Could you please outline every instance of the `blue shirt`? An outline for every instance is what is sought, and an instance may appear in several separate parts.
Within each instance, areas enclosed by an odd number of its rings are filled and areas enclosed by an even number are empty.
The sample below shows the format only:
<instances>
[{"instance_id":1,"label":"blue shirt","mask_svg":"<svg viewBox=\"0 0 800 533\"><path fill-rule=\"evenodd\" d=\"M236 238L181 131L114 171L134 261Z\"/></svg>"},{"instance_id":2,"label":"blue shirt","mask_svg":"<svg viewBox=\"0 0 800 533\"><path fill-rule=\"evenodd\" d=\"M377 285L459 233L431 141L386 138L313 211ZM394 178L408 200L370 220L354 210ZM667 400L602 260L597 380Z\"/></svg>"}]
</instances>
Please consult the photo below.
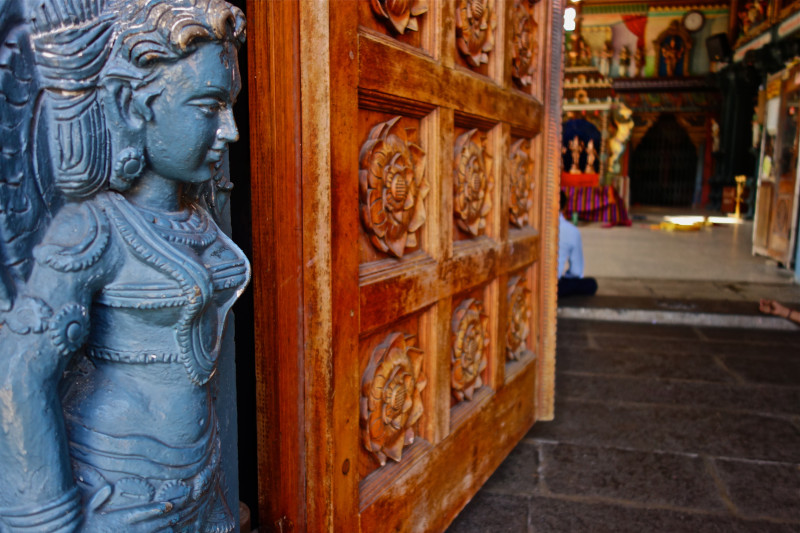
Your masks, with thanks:
<instances>
[{"instance_id":1,"label":"blue shirt","mask_svg":"<svg viewBox=\"0 0 800 533\"><path fill-rule=\"evenodd\" d=\"M559 240L558 271L559 277L582 278L584 273L584 265L581 236L578 228L566 220L562 213L559 216ZM567 269L567 262L569 265Z\"/></svg>"}]
</instances>

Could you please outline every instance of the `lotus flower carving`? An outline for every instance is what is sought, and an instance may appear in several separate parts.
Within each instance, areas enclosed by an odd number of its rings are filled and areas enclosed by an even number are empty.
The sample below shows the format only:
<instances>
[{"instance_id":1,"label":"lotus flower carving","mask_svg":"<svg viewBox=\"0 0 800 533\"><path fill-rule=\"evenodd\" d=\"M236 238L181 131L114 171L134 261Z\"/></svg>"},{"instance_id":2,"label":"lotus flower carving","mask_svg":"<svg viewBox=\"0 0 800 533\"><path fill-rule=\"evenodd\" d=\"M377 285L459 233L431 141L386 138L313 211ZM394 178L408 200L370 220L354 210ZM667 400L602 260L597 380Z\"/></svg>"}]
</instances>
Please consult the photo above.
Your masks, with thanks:
<instances>
[{"instance_id":1,"label":"lotus flower carving","mask_svg":"<svg viewBox=\"0 0 800 533\"><path fill-rule=\"evenodd\" d=\"M428 6L426 0L370 0L370 4L374 13L378 18L383 20L390 27L402 35L407 30L418 31L418 25L417 18L428 11Z\"/></svg>"},{"instance_id":2,"label":"lotus flower carving","mask_svg":"<svg viewBox=\"0 0 800 533\"><path fill-rule=\"evenodd\" d=\"M536 68L538 49L538 25L525 4L530 4L525 0L515 0L513 20L512 55L512 65L511 74L513 79L523 88L531 85L534 79Z\"/></svg>"},{"instance_id":3,"label":"lotus flower carving","mask_svg":"<svg viewBox=\"0 0 800 533\"><path fill-rule=\"evenodd\" d=\"M456 41L458 49L470 66L477 67L484 63L488 63L488 53L493 50L495 37L494 33L497 25L495 12L492 0L459 0L456 9Z\"/></svg>"},{"instance_id":4,"label":"lotus flower carving","mask_svg":"<svg viewBox=\"0 0 800 533\"><path fill-rule=\"evenodd\" d=\"M533 161L529 154L530 143L523 138L513 143L510 149L508 166L509 172L509 222L520 229L527 224L529 211L532 204L531 194L533 189Z\"/></svg>"},{"instance_id":5,"label":"lotus flower carving","mask_svg":"<svg viewBox=\"0 0 800 533\"><path fill-rule=\"evenodd\" d=\"M408 131L398 126L399 116L373 127L367 140L361 147L359 180L361 219L373 245L382 252L401 258L407 247L418 246L417 232L426 220L424 201L429 191L429 185L425 177L425 153L420 147L408 140Z\"/></svg>"},{"instance_id":6,"label":"lotus flower carving","mask_svg":"<svg viewBox=\"0 0 800 533\"><path fill-rule=\"evenodd\" d=\"M491 209L491 201L490 192L493 186L493 181L489 165L490 159L478 135L478 130L474 129L458 137L455 148L454 191L454 207L457 226L463 231L473 236L479 236L486 226L486 217Z\"/></svg>"},{"instance_id":7,"label":"lotus flower carving","mask_svg":"<svg viewBox=\"0 0 800 533\"><path fill-rule=\"evenodd\" d=\"M451 325L454 337L451 360L451 392L456 401L471 400L473 396L474 391L483 385L481 374L487 365L487 352L489 343L488 330L488 316L484 311L482 302L476 299L468 298L461 303L453 314Z\"/></svg>"},{"instance_id":8,"label":"lotus flower carving","mask_svg":"<svg viewBox=\"0 0 800 533\"><path fill-rule=\"evenodd\" d=\"M395 332L390 334L374 349L367 367L362 378L362 394L360 402L360 415L363 445L383 467L389 458L397 462L401 460L403 448L413 442L415 437L414 426L423 414L421 391L426 387L426 378L422 371L423 351L413 346L413 336Z\"/></svg>"},{"instance_id":9,"label":"lotus flower carving","mask_svg":"<svg viewBox=\"0 0 800 533\"><path fill-rule=\"evenodd\" d=\"M509 361L519 360L527 351L526 343L530 332L530 323L531 311L528 302L530 291L526 288L522 277L517 276L508 281L508 313L506 343L506 356Z\"/></svg>"}]
</instances>

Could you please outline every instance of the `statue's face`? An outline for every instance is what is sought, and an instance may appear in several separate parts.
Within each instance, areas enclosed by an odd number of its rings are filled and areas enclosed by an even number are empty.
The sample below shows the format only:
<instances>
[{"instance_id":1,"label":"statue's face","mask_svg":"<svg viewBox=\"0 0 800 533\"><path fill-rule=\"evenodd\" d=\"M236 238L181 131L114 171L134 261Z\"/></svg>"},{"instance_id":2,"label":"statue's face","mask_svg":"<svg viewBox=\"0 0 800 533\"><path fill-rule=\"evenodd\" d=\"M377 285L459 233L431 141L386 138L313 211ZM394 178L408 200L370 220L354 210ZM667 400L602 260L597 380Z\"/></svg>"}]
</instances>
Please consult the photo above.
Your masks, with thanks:
<instances>
[{"instance_id":1,"label":"statue's face","mask_svg":"<svg viewBox=\"0 0 800 533\"><path fill-rule=\"evenodd\" d=\"M159 78L148 88L162 91L149 103L153 114L144 127L146 153L149 166L158 174L168 179L189 183L199 183L210 179L214 173L214 166L219 164L228 145L238 139L238 133L233 116L232 107L241 86L236 49L231 44L204 43L193 54L174 63L162 64Z\"/></svg>"}]
</instances>

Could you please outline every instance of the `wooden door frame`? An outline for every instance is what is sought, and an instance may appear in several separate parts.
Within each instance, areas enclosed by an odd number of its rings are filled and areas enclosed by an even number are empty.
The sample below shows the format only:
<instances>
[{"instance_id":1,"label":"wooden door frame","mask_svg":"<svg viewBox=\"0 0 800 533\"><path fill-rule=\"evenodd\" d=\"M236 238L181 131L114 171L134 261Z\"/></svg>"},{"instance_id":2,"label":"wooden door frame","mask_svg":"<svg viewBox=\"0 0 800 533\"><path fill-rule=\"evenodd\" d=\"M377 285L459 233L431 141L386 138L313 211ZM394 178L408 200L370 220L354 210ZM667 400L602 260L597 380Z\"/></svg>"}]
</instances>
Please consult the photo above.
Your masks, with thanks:
<instances>
[{"instance_id":1,"label":"wooden door frame","mask_svg":"<svg viewBox=\"0 0 800 533\"><path fill-rule=\"evenodd\" d=\"M357 187L357 176L345 171L358 166L357 154L337 150L336 138L356 130L358 66L358 34L352 29L353 3L327 0L305 3L247 0L250 99L253 237L259 498L257 511L261 528L277 531L358 531L358 514L350 512L349 502L357 501L358 487L355 464L348 457L336 455L358 445L358 405L333 391L358 387L359 376L341 366L346 359L335 355L358 350L351 339L358 338L359 278L335 277L332 273L358 270L352 256L332 248L333 238L356 241L359 228L336 215L358 210L358 198L343 191ZM562 95L561 24L565 0L554 0L544 27L549 29L550 40L544 66L544 111L541 139L543 151L544 200L539 211L542 251L538 277L540 349L535 419L552 420L555 358L558 202L560 167L560 111ZM333 72L331 58L350 58L350 62L339 59ZM344 412L354 413L353 417L335 417ZM356 182L342 187L343 179ZM334 313L332 301L340 306Z\"/></svg>"},{"instance_id":2,"label":"wooden door frame","mask_svg":"<svg viewBox=\"0 0 800 533\"><path fill-rule=\"evenodd\" d=\"M299 431L278 431L278 428L303 428L305 419L302 390L304 378L303 311L303 287L302 250L301 126L302 122L299 87L300 69L300 10L297 2L268 2L261 0L248 0L248 69L250 124L251 178L255 357L256 377L258 461L258 510L261 528L271 531L306 531L303 482L305 478L304 435ZM280 312L282 306L298 311L294 313Z\"/></svg>"}]
</instances>

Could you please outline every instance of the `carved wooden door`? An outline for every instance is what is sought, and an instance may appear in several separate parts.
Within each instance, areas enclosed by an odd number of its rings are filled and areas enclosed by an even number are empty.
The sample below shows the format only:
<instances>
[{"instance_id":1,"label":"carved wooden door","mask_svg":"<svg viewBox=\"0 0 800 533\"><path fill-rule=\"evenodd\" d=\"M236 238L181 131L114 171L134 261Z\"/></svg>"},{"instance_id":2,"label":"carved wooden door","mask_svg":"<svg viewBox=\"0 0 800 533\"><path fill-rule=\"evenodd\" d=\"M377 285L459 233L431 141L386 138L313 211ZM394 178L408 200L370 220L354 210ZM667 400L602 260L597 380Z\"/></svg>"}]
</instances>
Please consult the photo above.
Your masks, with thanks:
<instances>
[{"instance_id":1,"label":"carved wooden door","mask_svg":"<svg viewBox=\"0 0 800 533\"><path fill-rule=\"evenodd\" d=\"M256 311L265 306L257 325L261 422L261 518L280 531L442 531L535 421L553 417L553 400L560 100L561 2L519 0L365 1L304 4L249 2L252 142L256 146L254 212L269 222L254 227Z\"/></svg>"},{"instance_id":2,"label":"carved wooden door","mask_svg":"<svg viewBox=\"0 0 800 533\"><path fill-rule=\"evenodd\" d=\"M794 67L788 71L783 82L776 149L776 178L768 250L770 256L786 265L790 264L794 256L794 244L796 235L797 203L798 144L800 139L800 68Z\"/></svg>"}]
</instances>

